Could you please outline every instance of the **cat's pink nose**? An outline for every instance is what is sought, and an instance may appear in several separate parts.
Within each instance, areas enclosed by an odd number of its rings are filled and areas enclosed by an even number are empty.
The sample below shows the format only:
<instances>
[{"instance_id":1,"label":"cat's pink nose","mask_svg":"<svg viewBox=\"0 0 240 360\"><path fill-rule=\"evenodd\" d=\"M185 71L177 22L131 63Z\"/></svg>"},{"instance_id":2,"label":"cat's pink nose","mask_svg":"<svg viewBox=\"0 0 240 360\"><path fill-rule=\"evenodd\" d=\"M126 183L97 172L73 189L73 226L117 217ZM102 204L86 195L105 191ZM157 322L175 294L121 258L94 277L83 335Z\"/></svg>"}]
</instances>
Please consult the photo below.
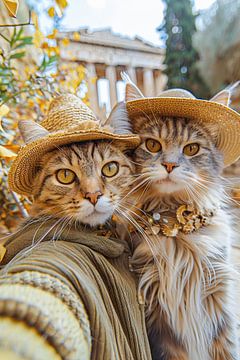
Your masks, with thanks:
<instances>
[{"instance_id":1,"label":"cat's pink nose","mask_svg":"<svg viewBox=\"0 0 240 360\"><path fill-rule=\"evenodd\" d=\"M174 168L175 168L180 166L176 163L174 162L164 162L163 161L162 166L164 166L168 173L171 173L172 172Z\"/></svg>"},{"instance_id":2,"label":"cat's pink nose","mask_svg":"<svg viewBox=\"0 0 240 360\"><path fill-rule=\"evenodd\" d=\"M103 195L101 191L99 190L93 193L89 192L86 193L84 197L85 197L85 199L89 200L93 205L97 205L96 204L99 198Z\"/></svg>"}]
</instances>

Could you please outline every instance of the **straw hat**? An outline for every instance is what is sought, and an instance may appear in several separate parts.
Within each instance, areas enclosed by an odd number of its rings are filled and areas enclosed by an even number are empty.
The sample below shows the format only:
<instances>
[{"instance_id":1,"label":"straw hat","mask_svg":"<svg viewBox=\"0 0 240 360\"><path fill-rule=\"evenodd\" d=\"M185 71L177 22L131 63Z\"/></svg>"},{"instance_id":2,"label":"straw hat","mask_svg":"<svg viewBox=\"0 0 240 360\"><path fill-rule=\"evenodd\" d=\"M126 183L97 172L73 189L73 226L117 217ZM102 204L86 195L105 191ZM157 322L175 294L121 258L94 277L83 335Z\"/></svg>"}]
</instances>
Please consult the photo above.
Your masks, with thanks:
<instances>
[{"instance_id":1,"label":"straw hat","mask_svg":"<svg viewBox=\"0 0 240 360\"><path fill-rule=\"evenodd\" d=\"M188 91L181 89L175 89L164 91L157 97L151 98L146 98L128 77L124 75L124 79L127 81L126 90L126 107L129 118L133 121L137 117L145 115L154 115L178 117L185 117L207 125L214 124L217 131L217 141L216 145L222 153L224 158L224 165L228 166L236 161L240 156L240 114L229 107L230 99L233 89L239 85L238 82L230 88L222 91L211 99L210 101L197 99Z\"/></svg>"},{"instance_id":2,"label":"straw hat","mask_svg":"<svg viewBox=\"0 0 240 360\"><path fill-rule=\"evenodd\" d=\"M44 154L61 146L77 142L97 140L108 140L119 148L123 149L129 149L137 147L140 141L138 136L131 134L125 135L113 134L107 129L101 128L99 122L91 110L77 97L71 94L65 94L54 99L51 103L46 118L42 121L40 125L32 121L28 120L20 121L19 126L20 131L26 143L20 150L10 170L8 177L9 187L15 192L28 196L32 194L32 187L33 181L37 173L37 165Z\"/></svg>"}]
</instances>

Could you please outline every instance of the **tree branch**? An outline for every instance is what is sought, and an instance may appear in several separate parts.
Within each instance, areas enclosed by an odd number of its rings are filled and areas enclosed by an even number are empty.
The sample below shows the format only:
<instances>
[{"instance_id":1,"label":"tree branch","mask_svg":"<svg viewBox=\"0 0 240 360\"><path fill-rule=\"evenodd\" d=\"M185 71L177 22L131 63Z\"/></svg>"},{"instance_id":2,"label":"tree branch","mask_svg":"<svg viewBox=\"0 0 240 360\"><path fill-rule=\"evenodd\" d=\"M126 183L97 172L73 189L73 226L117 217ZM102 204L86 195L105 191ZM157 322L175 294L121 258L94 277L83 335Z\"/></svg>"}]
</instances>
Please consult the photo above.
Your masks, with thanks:
<instances>
[{"instance_id":1,"label":"tree branch","mask_svg":"<svg viewBox=\"0 0 240 360\"><path fill-rule=\"evenodd\" d=\"M10 43L10 40L1 33L0 32L0 36L6 41Z\"/></svg>"},{"instance_id":2,"label":"tree branch","mask_svg":"<svg viewBox=\"0 0 240 360\"><path fill-rule=\"evenodd\" d=\"M35 25L31 23L31 10L29 10L29 18L28 22L24 23L16 24L8 24L2 25L4 24L0 24L0 28L13 27L25 26L29 26L29 25L33 26Z\"/></svg>"}]
</instances>

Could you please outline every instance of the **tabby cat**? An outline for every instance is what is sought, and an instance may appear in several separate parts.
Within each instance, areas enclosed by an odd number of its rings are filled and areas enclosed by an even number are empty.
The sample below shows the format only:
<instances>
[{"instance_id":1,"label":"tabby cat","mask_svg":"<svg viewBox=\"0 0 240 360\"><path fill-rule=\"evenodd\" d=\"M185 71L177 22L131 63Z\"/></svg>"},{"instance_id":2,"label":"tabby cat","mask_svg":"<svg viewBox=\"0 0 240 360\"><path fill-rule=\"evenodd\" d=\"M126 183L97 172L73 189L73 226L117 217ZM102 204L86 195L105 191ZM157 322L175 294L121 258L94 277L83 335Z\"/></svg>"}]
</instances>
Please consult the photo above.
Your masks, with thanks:
<instances>
[{"instance_id":1,"label":"tabby cat","mask_svg":"<svg viewBox=\"0 0 240 360\"><path fill-rule=\"evenodd\" d=\"M117 213L121 212L121 200L131 181L133 176L133 165L129 158L120 150L108 141L103 141L99 140L80 143L75 143L60 147L45 154L38 165L38 176L35 177L33 187L33 196L34 200L31 212L31 216L36 217L52 217L60 220L61 226L65 221L65 225L76 222L93 227L106 223L112 217L113 213ZM21 133L26 143L28 142L29 131L24 129L22 124ZM38 125L33 123L30 129L36 133ZM29 129L29 121L25 123ZM36 127L35 131L32 126Z\"/></svg>"},{"instance_id":2,"label":"tabby cat","mask_svg":"<svg viewBox=\"0 0 240 360\"><path fill-rule=\"evenodd\" d=\"M139 231L135 239L135 248L132 259L132 265L139 277L139 290L143 294L146 305L146 318L153 359L158 360L238 360L233 301L231 294L234 275L230 265L229 256L230 244L232 235L231 218L228 207L224 183L220 175L223 168L223 158L216 146L216 132L213 126L205 126L187 118L162 117L155 114L143 114L132 121L128 119L124 102L114 109L108 121L115 128L115 132L124 133L131 131L140 135L141 143L134 153L133 159L139 179L134 198L141 205L132 208L132 220ZM204 216L198 215L198 231L186 233L177 231L163 235L155 224L160 218L167 225L176 219L176 212L182 211L177 215L191 214L191 208L206 216L205 220L211 223L207 226L201 226ZM127 86L126 101L143 97L135 85L129 82ZM213 99L217 102L224 97L222 93Z\"/></svg>"}]
</instances>

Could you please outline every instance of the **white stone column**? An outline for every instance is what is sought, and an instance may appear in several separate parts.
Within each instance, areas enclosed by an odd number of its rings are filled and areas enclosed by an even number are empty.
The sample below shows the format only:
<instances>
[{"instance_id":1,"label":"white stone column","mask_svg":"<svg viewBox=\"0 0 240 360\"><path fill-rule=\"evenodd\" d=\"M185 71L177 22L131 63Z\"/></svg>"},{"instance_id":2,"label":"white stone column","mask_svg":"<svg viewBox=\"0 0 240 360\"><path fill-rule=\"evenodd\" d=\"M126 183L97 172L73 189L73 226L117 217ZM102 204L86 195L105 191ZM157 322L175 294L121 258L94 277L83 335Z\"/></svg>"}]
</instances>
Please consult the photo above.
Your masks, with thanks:
<instances>
[{"instance_id":1,"label":"white stone column","mask_svg":"<svg viewBox=\"0 0 240 360\"><path fill-rule=\"evenodd\" d=\"M132 81L137 85L137 81L136 72L135 68L134 68L130 66L128 67L127 68L127 72Z\"/></svg>"},{"instance_id":2,"label":"white stone column","mask_svg":"<svg viewBox=\"0 0 240 360\"><path fill-rule=\"evenodd\" d=\"M88 88L89 94L90 106L94 113L97 114L99 113L99 105L98 98L97 83L95 65L92 63L88 63L86 64L87 72Z\"/></svg>"},{"instance_id":3,"label":"white stone column","mask_svg":"<svg viewBox=\"0 0 240 360\"><path fill-rule=\"evenodd\" d=\"M155 96L158 96L164 89L166 85L167 81L167 76L161 72L157 73L155 80Z\"/></svg>"},{"instance_id":4,"label":"white stone column","mask_svg":"<svg viewBox=\"0 0 240 360\"><path fill-rule=\"evenodd\" d=\"M106 77L109 82L110 98L111 107L112 107L117 103L117 99L116 82L116 71L114 66L107 66L106 71Z\"/></svg>"},{"instance_id":5,"label":"white stone column","mask_svg":"<svg viewBox=\"0 0 240 360\"><path fill-rule=\"evenodd\" d=\"M154 78L152 69L144 68L143 71L143 79L144 95L149 97L154 96L155 90Z\"/></svg>"}]
</instances>

